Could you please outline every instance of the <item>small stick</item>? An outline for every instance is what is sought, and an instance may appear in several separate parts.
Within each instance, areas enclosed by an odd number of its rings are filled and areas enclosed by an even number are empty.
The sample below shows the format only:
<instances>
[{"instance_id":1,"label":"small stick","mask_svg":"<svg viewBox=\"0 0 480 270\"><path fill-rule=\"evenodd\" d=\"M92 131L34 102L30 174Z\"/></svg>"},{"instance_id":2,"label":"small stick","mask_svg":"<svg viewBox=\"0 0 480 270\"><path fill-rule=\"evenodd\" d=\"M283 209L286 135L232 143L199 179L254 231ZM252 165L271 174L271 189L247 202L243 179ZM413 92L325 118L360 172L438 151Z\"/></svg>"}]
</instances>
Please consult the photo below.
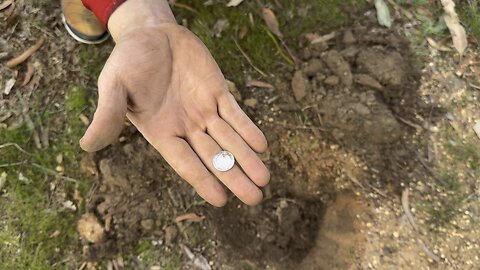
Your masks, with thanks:
<instances>
[{"instance_id":1,"label":"small stick","mask_svg":"<svg viewBox=\"0 0 480 270\"><path fill-rule=\"evenodd\" d=\"M12 68L22 63L28 58L36 52L43 44L45 40L42 37L40 40L24 52L20 55L12 59L6 63L6 65L8 68Z\"/></svg>"},{"instance_id":2,"label":"small stick","mask_svg":"<svg viewBox=\"0 0 480 270\"><path fill-rule=\"evenodd\" d=\"M27 161L24 161L20 162L10 163L4 164L0 164L0 168L10 167L15 166L22 165L27 163Z\"/></svg>"},{"instance_id":3,"label":"small stick","mask_svg":"<svg viewBox=\"0 0 480 270\"><path fill-rule=\"evenodd\" d=\"M173 2L174 3L170 3L175 7L182 8L191 12L195 14L199 14L199 12L195 9L185 4Z\"/></svg>"},{"instance_id":4,"label":"small stick","mask_svg":"<svg viewBox=\"0 0 480 270\"><path fill-rule=\"evenodd\" d=\"M420 125L413 123L399 116L395 116L395 118L396 118L402 122L403 123L407 125L416 129L423 129Z\"/></svg>"},{"instance_id":5,"label":"small stick","mask_svg":"<svg viewBox=\"0 0 480 270\"><path fill-rule=\"evenodd\" d=\"M5 148L10 146L14 146L17 149L23 153L30 155L32 155L26 151L17 144L15 143L7 143L5 144L0 145L0 149Z\"/></svg>"},{"instance_id":6,"label":"small stick","mask_svg":"<svg viewBox=\"0 0 480 270\"><path fill-rule=\"evenodd\" d=\"M254 65L250 58L249 57L243 50L235 39L233 39L235 44L236 45L238 49L247 61L256 71L262 75L262 76L267 77L267 76L264 72Z\"/></svg>"},{"instance_id":7,"label":"small stick","mask_svg":"<svg viewBox=\"0 0 480 270\"><path fill-rule=\"evenodd\" d=\"M58 173L53 170L46 168L36 163L31 162L33 163L31 163L32 166L37 168L45 172L46 173L64 180L75 183L78 183L78 180L66 176L62 176L58 174Z\"/></svg>"},{"instance_id":8,"label":"small stick","mask_svg":"<svg viewBox=\"0 0 480 270\"><path fill-rule=\"evenodd\" d=\"M415 231L418 231L418 228L415 222L413 215L410 210L409 201L409 192L408 188L405 188L402 193L401 200L403 208L403 209L410 224L411 224Z\"/></svg>"}]
</instances>

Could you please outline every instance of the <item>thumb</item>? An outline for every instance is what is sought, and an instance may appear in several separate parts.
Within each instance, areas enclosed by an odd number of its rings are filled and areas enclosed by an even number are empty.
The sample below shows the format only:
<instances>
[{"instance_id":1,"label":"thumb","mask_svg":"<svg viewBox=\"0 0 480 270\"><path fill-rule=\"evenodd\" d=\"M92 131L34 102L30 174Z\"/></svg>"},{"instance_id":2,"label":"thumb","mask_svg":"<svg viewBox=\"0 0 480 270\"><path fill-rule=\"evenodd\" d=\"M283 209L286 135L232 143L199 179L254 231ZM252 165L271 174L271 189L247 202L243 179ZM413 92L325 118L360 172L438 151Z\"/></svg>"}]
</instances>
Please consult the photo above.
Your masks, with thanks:
<instances>
[{"instance_id":1,"label":"thumb","mask_svg":"<svg viewBox=\"0 0 480 270\"><path fill-rule=\"evenodd\" d=\"M98 105L91 124L80 141L80 145L82 149L88 152L95 152L113 143L119 136L124 126L124 123L127 110L127 92L125 88L115 75L111 76L102 76L102 74L99 79L98 85L99 89L99 96Z\"/></svg>"}]
</instances>

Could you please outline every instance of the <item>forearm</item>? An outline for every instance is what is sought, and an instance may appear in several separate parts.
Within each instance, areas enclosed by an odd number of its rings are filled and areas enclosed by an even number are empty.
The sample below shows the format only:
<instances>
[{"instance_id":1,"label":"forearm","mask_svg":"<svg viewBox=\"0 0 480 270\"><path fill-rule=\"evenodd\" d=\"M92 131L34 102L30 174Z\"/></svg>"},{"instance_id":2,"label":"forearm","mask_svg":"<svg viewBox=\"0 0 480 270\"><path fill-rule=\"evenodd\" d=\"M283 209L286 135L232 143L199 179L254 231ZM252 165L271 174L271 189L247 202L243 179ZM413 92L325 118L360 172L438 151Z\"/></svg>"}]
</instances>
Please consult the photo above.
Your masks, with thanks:
<instances>
[{"instance_id":1,"label":"forearm","mask_svg":"<svg viewBox=\"0 0 480 270\"><path fill-rule=\"evenodd\" d=\"M164 23L177 23L168 3L166 0L129 0L117 8L111 16L108 22L108 27L113 39L117 42L123 36L128 35L128 33L135 29L158 25Z\"/></svg>"}]
</instances>

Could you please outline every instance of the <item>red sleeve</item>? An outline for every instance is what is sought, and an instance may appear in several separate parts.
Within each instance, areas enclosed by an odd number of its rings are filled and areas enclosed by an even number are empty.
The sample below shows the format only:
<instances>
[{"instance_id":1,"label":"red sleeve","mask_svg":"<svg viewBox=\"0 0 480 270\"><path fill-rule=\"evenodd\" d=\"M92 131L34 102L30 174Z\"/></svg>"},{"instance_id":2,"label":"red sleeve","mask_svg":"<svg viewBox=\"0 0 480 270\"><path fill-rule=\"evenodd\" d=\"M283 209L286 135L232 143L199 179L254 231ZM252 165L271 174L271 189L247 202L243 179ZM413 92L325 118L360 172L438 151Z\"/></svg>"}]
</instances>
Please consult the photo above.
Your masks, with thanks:
<instances>
[{"instance_id":1,"label":"red sleeve","mask_svg":"<svg viewBox=\"0 0 480 270\"><path fill-rule=\"evenodd\" d=\"M83 4L94 13L100 22L107 28L107 26L108 20L110 16L115 10L118 7L124 2L127 0L82 0Z\"/></svg>"}]
</instances>

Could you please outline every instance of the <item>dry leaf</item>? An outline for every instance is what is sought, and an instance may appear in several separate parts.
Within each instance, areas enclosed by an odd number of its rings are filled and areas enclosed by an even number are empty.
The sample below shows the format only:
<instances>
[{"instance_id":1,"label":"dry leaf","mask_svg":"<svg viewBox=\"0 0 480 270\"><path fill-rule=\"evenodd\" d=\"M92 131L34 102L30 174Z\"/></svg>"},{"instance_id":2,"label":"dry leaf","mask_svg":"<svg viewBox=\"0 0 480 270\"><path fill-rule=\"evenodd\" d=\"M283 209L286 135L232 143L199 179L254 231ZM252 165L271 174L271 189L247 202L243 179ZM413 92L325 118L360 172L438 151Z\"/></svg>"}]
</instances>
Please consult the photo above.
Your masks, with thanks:
<instances>
[{"instance_id":1,"label":"dry leaf","mask_svg":"<svg viewBox=\"0 0 480 270\"><path fill-rule=\"evenodd\" d=\"M455 10L455 3L451 0L440 0L444 8L445 13L444 18L446 24L450 31L455 49L462 55L467 47L468 43L466 33L464 27L460 24L458 16Z\"/></svg>"},{"instance_id":2,"label":"dry leaf","mask_svg":"<svg viewBox=\"0 0 480 270\"><path fill-rule=\"evenodd\" d=\"M6 65L8 68L12 68L22 63L23 62L36 52L43 44L45 40L42 38L40 38L36 43L25 51L20 55L12 59L6 63Z\"/></svg>"},{"instance_id":3,"label":"dry leaf","mask_svg":"<svg viewBox=\"0 0 480 270\"><path fill-rule=\"evenodd\" d=\"M393 18L391 17L389 9L386 3L382 0L375 0L375 5L377 12L377 18L380 25L385 26L389 28L391 27L393 22Z\"/></svg>"},{"instance_id":4,"label":"dry leaf","mask_svg":"<svg viewBox=\"0 0 480 270\"><path fill-rule=\"evenodd\" d=\"M249 87L256 87L261 88L274 89L274 86L268 83L256 80L250 80L246 82L246 86Z\"/></svg>"},{"instance_id":5,"label":"dry leaf","mask_svg":"<svg viewBox=\"0 0 480 270\"><path fill-rule=\"evenodd\" d=\"M178 223L183 221L200 222L206 217L202 216L198 216L197 214L193 213L188 213L186 214L180 215L175 218L175 222Z\"/></svg>"},{"instance_id":6,"label":"dry leaf","mask_svg":"<svg viewBox=\"0 0 480 270\"><path fill-rule=\"evenodd\" d=\"M227 5L227 7L235 7L241 4L244 0L231 0Z\"/></svg>"},{"instance_id":7,"label":"dry leaf","mask_svg":"<svg viewBox=\"0 0 480 270\"><path fill-rule=\"evenodd\" d=\"M313 36L307 36L307 40L308 39L313 38L311 40L311 44L321 43L323 42L327 42L332 39L336 37L336 32L332 32L330 33L322 36L318 36L314 38L312 37L315 37Z\"/></svg>"},{"instance_id":8,"label":"dry leaf","mask_svg":"<svg viewBox=\"0 0 480 270\"><path fill-rule=\"evenodd\" d=\"M262 12L263 16L263 18L269 30L277 36L277 37L282 38L283 38L283 34L281 32L279 28L279 24L277 19L274 13L271 9L267 8L263 8Z\"/></svg>"},{"instance_id":9,"label":"dry leaf","mask_svg":"<svg viewBox=\"0 0 480 270\"><path fill-rule=\"evenodd\" d=\"M443 45L438 43L434 40L431 38L427 37L426 39L429 45L433 48L439 51L445 51L443 52L451 51L451 49Z\"/></svg>"},{"instance_id":10,"label":"dry leaf","mask_svg":"<svg viewBox=\"0 0 480 270\"><path fill-rule=\"evenodd\" d=\"M12 78L7 81L4 89L4 93L5 95L9 95L11 90L15 84L16 80L17 79Z\"/></svg>"},{"instance_id":11,"label":"dry leaf","mask_svg":"<svg viewBox=\"0 0 480 270\"><path fill-rule=\"evenodd\" d=\"M13 3L13 0L7 0L3 2L0 4L0 11L7 8L8 7Z\"/></svg>"},{"instance_id":12,"label":"dry leaf","mask_svg":"<svg viewBox=\"0 0 480 270\"><path fill-rule=\"evenodd\" d=\"M25 75L24 79L21 85L24 86L25 86L29 83L33 76L34 72L34 68L32 63L28 62L27 67L27 71Z\"/></svg>"},{"instance_id":13,"label":"dry leaf","mask_svg":"<svg viewBox=\"0 0 480 270\"><path fill-rule=\"evenodd\" d=\"M2 189L6 182L7 174L6 172L2 172L0 175L0 190Z\"/></svg>"},{"instance_id":14,"label":"dry leaf","mask_svg":"<svg viewBox=\"0 0 480 270\"><path fill-rule=\"evenodd\" d=\"M248 31L248 27L246 26L245 26L241 28L238 35L239 39L241 40L247 35Z\"/></svg>"},{"instance_id":15,"label":"dry leaf","mask_svg":"<svg viewBox=\"0 0 480 270\"><path fill-rule=\"evenodd\" d=\"M59 230L55 230L49 237L51 240L51 238L55 238L59 236L60 235L60 231Z\"/></svg>"},{"instance_id":16,"label":"dry leaf","mask_svg":"<svg viewBox=\"0 0 480 270\"><path fill-rule=\"evenodd\" d=\"M473 128L475 132L479 139L480 139L480 121L477 121Z\"/></svg>"}]
</instances>

